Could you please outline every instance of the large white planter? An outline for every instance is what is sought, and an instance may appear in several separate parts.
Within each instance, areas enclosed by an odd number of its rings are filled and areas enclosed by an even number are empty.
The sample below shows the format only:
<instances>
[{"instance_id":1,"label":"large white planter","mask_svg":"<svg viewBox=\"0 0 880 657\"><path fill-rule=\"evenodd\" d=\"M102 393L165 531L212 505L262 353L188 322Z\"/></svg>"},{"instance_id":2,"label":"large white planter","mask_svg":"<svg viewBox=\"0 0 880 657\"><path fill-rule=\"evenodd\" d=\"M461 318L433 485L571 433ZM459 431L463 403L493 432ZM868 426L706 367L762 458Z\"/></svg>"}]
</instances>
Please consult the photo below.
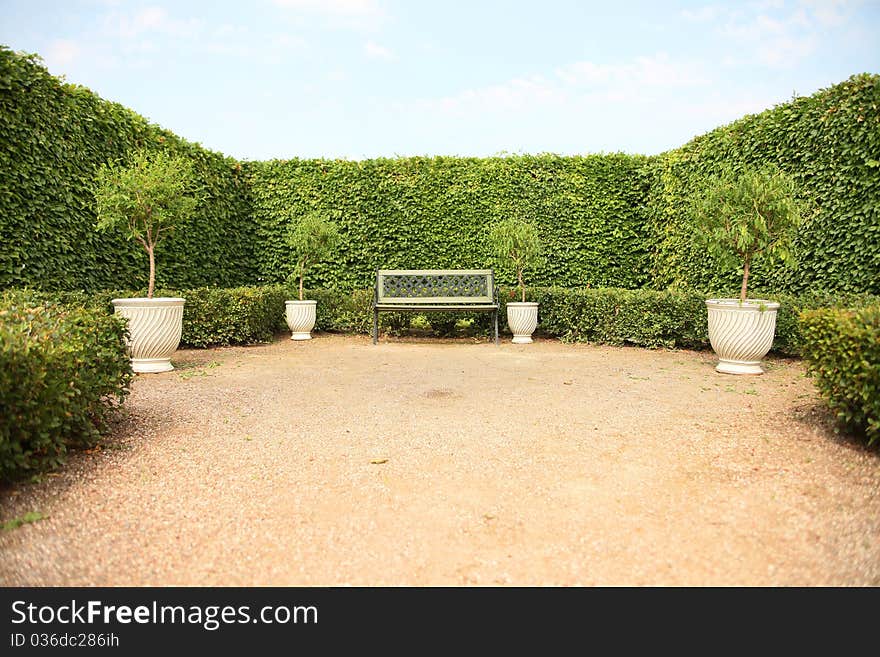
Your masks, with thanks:
<instances>
[{"instance_id":1,"label":"large white planter","mask_svg":"<svg viewBox=\"0 0 880 657\"><path fill-rule=\"evenodd\" d=\"M286 321L292 333L291 340L307 340L312 338L310 334L316 322L316 300L293 301L289 300L285 302L286 308Z\"/></svg>"},{"instance_id":2,"label":"large white planter","mask_svg":"<svg viewBox=\"0 0 880 657\"><path fill-rule=\"evenodd\" d=\"M710 342L720 361L715 369L719 372L733 374L764 374L760 362L770 349L774 340L776 317L780 303L760 300L747 300L743 304L737 299L711 299L706 301L708 312L708 329Z\"/></svg>"},{"instance_id":3,"label":"large white planter","mask_svg":"<svg viewBox=\"0 0 880 657\"><path fill-rule=\"evenodd\" d=\"M185 298L121 298L112 300L115 314L127 318L129 334L128 347L133 371L139 373L153 373L169 371L174 369L169 359L179 346L182 332L182 321Z\"/></svg>"},{"instance_id":4,"label":"large white planter","mask_svg":"<svg viewBox=\"0 0 880 657\"><path fill-rule=\"evenodd\" d=\"M532 302L510 302L506 305L508 324L513 334L512 342L516 344L526 344L532 342L532 334L536 328L538 319L538 303Z\"/></svg>"}]
</instances>

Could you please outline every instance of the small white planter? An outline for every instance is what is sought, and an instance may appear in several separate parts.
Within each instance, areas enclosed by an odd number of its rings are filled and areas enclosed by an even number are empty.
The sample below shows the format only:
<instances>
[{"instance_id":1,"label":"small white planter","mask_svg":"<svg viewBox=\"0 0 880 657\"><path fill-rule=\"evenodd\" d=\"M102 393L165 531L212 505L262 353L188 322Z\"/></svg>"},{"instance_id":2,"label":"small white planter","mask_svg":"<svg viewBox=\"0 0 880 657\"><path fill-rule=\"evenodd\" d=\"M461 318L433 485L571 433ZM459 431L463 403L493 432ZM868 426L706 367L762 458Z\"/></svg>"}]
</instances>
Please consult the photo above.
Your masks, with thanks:
<instances>
[{"instance_id":1,"label":"small white planter","mask_svg":"<svg viewBox=\"0 0 880 657\"><path fill-rule=\"evenodd\" d=\"M710 343L720 359L715 371L731 374L764 374L760 362L772 346L779 303L759 300L747 300L743 304L737 299L711 299L706 301L708 312L708 328Z\"/></svg>"},{"instance_id":2,"label":"small white planter","mask_svg":"<svg viewBox=\"0 0 880 657\"><path fill-rule=\"evenodd\" d=\"M508 324L513 334L512 344L523 344L532 343L532 334L536 328L538 319L538 303L534 302L510 302L506 305Z\"/></svg>"},{"instance_id":3,"label":"small white planter","mask_svg":"<svg viewBox=\"0 0 880 657\"><path fill-rule=\"evenodd\" d=\"M292 333L291 340L307 340L312 338L310 334L316 322L316 300L293 301L289 300L285 302L286 310L286 319L288 326Z\"/></svg>"},{"instance_id":4,"label":"small white planter","mask_svg":"<svg viewBox=\"0 0 880 657\"><path fill-rule=\"evenodd\" d=\"M127 318L129 335L128 348L133 371L137 373L155 373L173 370L170 360L171 356L179 346L182 332L182 321L185 298L121 298L112 300L115 314Z\"/></svg>"}]
</instances>

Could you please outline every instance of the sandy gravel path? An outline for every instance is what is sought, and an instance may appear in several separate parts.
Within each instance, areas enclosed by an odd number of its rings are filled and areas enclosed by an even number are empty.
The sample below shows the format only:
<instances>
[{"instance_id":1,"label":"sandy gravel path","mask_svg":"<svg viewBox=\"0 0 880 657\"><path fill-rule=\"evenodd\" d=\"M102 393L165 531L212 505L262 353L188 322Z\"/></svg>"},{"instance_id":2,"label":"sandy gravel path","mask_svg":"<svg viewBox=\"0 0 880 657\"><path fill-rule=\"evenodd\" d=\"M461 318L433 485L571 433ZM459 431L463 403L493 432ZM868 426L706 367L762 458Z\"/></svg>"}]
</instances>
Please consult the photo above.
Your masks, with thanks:
<instances>
[{"instance_id":1,"label":"sandy gravel path","mask_svg":"<svg viewBox=\"0 0 880 657\"><path fill-rule=\"evenodd\" d=\"M0 490L3 520L37 510L49 518L0 535L0 584L11 585L390 585L549 584L769 585L880 584L880 455L833 434L799 361L772 360L766 376L745 378L715 374L711 353L652 351L541 341L529 346L478 344L461 341L389 341L374 348L365 337L320 336L305 344L283 339L265 346L178 352L178 371L136 379L125 422L99 453L76 455L62 472L39 483Z\"/></svg>"}]
</instances>

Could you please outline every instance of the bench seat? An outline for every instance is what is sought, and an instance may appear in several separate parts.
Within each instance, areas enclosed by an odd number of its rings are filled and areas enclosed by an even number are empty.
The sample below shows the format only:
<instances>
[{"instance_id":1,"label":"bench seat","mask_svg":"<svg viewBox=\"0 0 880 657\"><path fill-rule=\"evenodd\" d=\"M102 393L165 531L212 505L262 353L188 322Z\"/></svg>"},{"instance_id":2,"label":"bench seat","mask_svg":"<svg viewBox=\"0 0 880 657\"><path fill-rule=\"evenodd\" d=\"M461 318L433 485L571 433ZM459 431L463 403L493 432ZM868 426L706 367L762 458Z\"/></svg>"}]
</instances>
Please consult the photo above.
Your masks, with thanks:
<instances>
[{"instance_id":1,"label":"bench seat","mask_svg":"<svg viewBox=\"0 0 880 657\"><path fill-rule=\"evenodd\" d=\"M373 304L373 344L378 343L378 312L409 311L423 312L464 311L484 311L493 313L494 323L495 343L499 345L498 328L498 312L499 306L493 270L377 270Z\"/></svg>"},{"instance_id":2,"label":"bench seat","mask_svg":"<svg viewBox=\"0 0 880 657\"><path fill-rule=\"evenodd\" d=\"M438 311L451 310L487 310L498 309L498 304L487 304L483 305L471 304L445 305L440 304L436 305L404 304L378 304L374 307L379 310L391 311L400 310Z\"/></svg>"}]
</instances>

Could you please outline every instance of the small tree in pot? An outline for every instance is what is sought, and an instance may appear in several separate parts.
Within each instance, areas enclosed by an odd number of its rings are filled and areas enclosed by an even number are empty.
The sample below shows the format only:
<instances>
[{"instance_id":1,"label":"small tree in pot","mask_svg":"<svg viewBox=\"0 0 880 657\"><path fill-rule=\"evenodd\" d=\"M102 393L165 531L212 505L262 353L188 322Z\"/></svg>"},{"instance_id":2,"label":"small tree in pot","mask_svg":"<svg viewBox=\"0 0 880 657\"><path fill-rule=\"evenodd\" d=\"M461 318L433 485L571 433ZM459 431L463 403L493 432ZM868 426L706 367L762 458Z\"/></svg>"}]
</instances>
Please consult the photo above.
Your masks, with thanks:
<instances>
[{"instance_id":1,"label":"small tree in pot","mask_svg":"<svg viewBox=\"0 0 880 657\"><path fill-rule=\"evenodd\" d=\"M98 169L95 190L97 225L99 231L122 231L127 237L140 243L149 258L148 298L113 299L115 312L127 318L129 330L129 349L134 372L159 372L171 370L170 357L180 342L184 298L153 298L156 267L155 263L156 247L179 223L186 221L193 215L200 201L201 190L194 180L191 162L163 151L152 152L136 151L129 164L106 164Z\"/></svg>"},{"instance_id":2,"label":"small tree in pot","mask_svg":"<svg viewBox=\"0 0 880 657\"><path fill-rule=\"evenodd\" d=\"M724 268L742 267L742 278L739 299L707 299L709 333L710 341L719 358L718 372L735 374L761 374L760 361L772 346L778 303L764 300L751 300L747 298L750 270L759 254L778 259L785 267L796 264L791 249L792 240L802 222L803 215L792 178L775 167L767 166L760 169L738 172L728 168L710 180L704 193L694 199L693 214L697 221L697 239L706 247L709 254Z\"/></svg>"},{"instance_id":3,"label":"small tree in pot","mask_svg":"<svg viewBox=\"0 0 880 657\"><path fill-rule=\"evenodd\" d=\"M538 303L526 302L526 288L523 275L525 270L535 267L541 260L541 242L537 228L532 222L516 218L508 218L495 223L489 230L488 240L498 264L503 268L510 268L515 272L521 298L521 302L511 302L507 304L507 313L508 323L514 336L512 342L517 344L532 343L531 336L537 325Z\"/></svg>"},{"instance_id":4,"label":"small tree in pot","mask_svg":"<svg viewBox=\"0 0 880 657\"><path fill-rule=\"evenodd\" d=\"M303 299L304 291L304 276L308 267L327 258L335 249L342 240L337 225L320 213L311 212L290 223L288 234L288 244L291 248L296 259L296 267L292 277L298 278L299 301L286 301L286 319L292 334L291 340L306 340L311 338L311 331L314 327L316 319L316 301Z\"/></svg>"}]
</instances>

